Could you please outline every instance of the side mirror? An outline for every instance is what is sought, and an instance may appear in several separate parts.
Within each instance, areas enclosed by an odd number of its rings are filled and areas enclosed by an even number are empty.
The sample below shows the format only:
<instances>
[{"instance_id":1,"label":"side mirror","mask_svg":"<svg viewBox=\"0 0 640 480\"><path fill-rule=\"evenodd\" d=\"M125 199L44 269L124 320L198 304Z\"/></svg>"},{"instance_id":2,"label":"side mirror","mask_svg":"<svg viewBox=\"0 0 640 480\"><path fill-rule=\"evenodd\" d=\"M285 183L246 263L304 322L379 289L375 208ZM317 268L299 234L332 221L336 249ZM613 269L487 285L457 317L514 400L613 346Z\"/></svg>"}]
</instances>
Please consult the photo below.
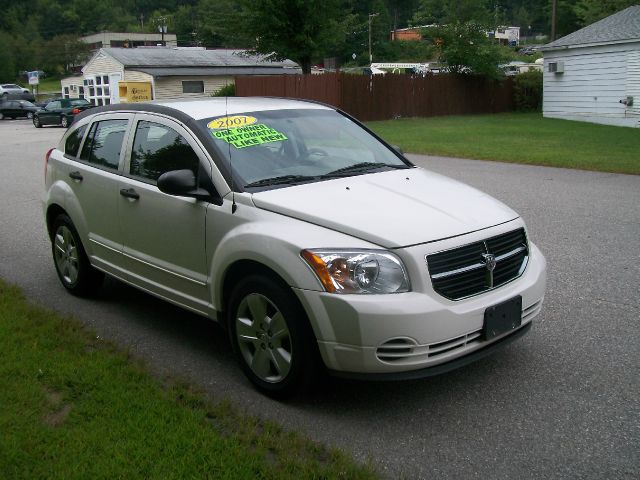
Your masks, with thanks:
<instances>
[{"instance_id":1,"label":"side mirror","mask_svg":"<svg viewBox=\"0 0 640 480\"><path fill-rule=\"evenodd\" d=\"M391 145L391 146L393 149L394 150L401 155L404 155L404 153L400 146L396 145Z\"/></svg>"},{"instance_id":2,"label":"side mirror","mask_svg":"<svg viewBox=\"0 0 640 480\"><path fill-rule=\"evenodd\" d=\"M171 195L191 197L201 200L206 200L211 198L210 193L203 189L197 187L197 183L196 178L192 171L186 170L177 170L166 172L159 177L157 181L157 188L164 193Z\"/></svg>"}]
</instances>

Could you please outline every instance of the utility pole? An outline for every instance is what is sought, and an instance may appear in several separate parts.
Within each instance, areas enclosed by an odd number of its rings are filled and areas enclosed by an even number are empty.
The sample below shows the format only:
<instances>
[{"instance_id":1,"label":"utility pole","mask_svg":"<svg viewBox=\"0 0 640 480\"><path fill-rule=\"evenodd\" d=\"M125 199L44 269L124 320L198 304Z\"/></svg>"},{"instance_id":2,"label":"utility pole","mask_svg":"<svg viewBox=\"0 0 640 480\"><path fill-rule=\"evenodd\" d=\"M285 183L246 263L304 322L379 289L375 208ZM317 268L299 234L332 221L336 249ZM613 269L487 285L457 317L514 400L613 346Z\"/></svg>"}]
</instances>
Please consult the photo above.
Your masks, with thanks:
<instances>
[{"instance_id":1,"label":"utility pole","mask_svg":"<svg viewBox=\"0 0 640 480\"><path fill-rule=\"evenodd\" d=\"M557 13L557 0L552 0L552 9L551 30L551 41L553 41L556 39L556 35Z\"/></svg>"},{"instance_id":2,"label":"utility pole","mask_svg":"<svg viewBox=\"0 0 640 480\"><path fill-rule=\"evenodd\" d=\"M164 47L165 44L164 37L167 32L167 18L166 16L162 16L157 19L156 22L158 26L158 29L162 36L161 37L161 42Z\"/></svg>"},{"instance_id":3,"label":"utility pole","mask_svg":"<svg viewBox=\"0 0 640 480\"><path fill-rule=\"evenodd\" d=\"M144 13L140 13L140 15L141 29L144 30Z\"/></svg>"},{"instance_id":4,"label":"utility pole","mask_svg":"<svg viewBox=\"0 0 640 480\"><path fill-rule=\"evenodd\" d=\"M368 28L369 40L368 44L369 48L369 55L370 63L372 63L372 18L379 15L379 13L370 13L368 16Z\"/></svg>"}]
</instances>

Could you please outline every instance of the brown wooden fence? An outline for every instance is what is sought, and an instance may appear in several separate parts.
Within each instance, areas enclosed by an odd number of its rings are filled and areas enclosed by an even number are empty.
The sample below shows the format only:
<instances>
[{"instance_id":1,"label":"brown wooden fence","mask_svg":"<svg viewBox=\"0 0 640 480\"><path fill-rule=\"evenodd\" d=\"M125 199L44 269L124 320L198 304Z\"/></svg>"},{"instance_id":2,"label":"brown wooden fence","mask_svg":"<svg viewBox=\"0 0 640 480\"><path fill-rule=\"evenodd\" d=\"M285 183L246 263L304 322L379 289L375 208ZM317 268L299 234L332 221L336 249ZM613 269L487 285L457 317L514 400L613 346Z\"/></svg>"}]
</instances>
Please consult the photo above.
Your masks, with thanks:
<instances>
[{"instance_id":1,"label":"brown wooden fence","mask_svg":"<svg viewBox=\"0 0 640 480\"><path fill-rule=\"evenodd\" d=\"M236 96L270 96L316 100L338 107L362 121L381 120L402 117L423 117L460 114L489 113L509 111L513 110L513 80L495 81L472 77L452 75L433 75L424 77L405 75L366 76L333 73L320 75L244 76L236 77Z\"/></svg>"}]
</instances>

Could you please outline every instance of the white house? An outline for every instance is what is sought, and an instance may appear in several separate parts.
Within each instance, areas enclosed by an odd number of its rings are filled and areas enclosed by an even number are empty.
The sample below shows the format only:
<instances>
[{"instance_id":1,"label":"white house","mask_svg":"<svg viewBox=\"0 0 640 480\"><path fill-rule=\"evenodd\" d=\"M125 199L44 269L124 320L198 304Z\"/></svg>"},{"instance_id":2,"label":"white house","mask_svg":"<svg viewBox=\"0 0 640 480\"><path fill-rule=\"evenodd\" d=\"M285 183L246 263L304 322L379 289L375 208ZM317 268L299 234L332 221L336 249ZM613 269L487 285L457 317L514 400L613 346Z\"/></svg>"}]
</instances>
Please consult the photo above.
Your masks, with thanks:
<instances>
[{"instance_id":1,"label":"white house","mask_svg":"<svg viewBox=\"0 0 640 480\"><path fill-rule=\"evenodd\" d=\"M630 7L542 47L544 55L544 87L543 116L548 117L622 126L640 127L640 5Z\"/></svg>"},{"instance_id":2,"label":"white house","mask_svg":"<svg viewBox=\"0 0 640 480\"><path fill-rule=\"evenodd\" d=\"M196 47L140 47L138 48L100 48L83 68L81 76L65 78L61 80L62 93L65 98L85 98L95 105L102 105L120 102L123 84L141 86L150 93L150 100L162 99L210 96L224 86L234 82L235 75L276 75L301 73L301 69L294 61L286 60L281 62L269 61L262 56L250 55L241 50L208 50Z\"/></svg>"}]
</instances>

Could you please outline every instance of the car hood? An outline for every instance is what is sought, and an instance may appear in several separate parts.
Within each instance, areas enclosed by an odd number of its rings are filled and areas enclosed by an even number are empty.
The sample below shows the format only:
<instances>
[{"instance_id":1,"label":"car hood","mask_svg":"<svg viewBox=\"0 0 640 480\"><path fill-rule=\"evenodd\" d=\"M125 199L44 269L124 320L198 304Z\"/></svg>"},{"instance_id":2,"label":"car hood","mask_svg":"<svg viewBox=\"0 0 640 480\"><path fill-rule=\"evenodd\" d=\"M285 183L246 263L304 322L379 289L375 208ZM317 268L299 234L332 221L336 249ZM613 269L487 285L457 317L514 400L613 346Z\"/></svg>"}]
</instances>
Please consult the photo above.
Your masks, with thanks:
<instances>
[{"instance_id":1,"label":"car hood","mask_svg":"<svg viewBox=\"0 0 640 480\"><path fill-rule=\"evenodd\" d=\"M253 201L257 207L336 230L387 248L395 248L435 241L483 229L515 219L519 216L507 206L474 188L444 176L418 168L407 169L374 173L276 189L253 194Z\"/></svg>"}]
</instances>

